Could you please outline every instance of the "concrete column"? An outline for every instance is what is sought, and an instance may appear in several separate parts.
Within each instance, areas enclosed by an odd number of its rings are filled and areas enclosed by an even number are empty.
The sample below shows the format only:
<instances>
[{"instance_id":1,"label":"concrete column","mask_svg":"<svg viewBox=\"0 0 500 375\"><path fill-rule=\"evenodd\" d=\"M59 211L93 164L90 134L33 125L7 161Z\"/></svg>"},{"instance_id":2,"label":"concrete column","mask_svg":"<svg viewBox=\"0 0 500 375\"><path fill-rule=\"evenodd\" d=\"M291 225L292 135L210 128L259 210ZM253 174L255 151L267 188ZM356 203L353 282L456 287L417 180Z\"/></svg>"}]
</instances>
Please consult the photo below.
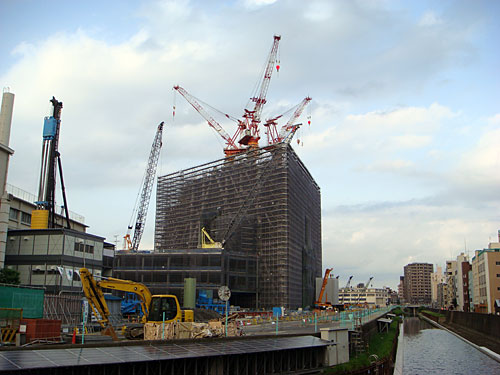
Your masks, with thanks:
<instances>
[{"instance_id":1,"label":"concrete column","mask_svg":"<svg viewBox=\"0 0 500 375\"><path fill-rule=\"evenodd\" d=\"M12 119L14 98L14 94L4 91L2 99L1 109L0 114L0 143L8 147L9 146L11 123Z\"/></svg>"}]
</instances>

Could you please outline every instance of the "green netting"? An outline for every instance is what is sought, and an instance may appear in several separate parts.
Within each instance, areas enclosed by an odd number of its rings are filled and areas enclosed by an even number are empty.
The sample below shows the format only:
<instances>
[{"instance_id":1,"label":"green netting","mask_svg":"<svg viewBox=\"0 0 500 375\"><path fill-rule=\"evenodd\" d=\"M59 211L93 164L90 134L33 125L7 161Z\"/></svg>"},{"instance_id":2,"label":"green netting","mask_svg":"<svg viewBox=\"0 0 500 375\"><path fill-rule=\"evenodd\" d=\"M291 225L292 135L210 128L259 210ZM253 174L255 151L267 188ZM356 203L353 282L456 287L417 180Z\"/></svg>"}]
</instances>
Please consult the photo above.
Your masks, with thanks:
<instances>
[{"instance_id":1,"label":"green netting","mask_svg":"<svg viewBox=\"0 0 500 375\"><path fill-rule=\"evenodd\" d=\"M0 285L0 308L19 308L23 309L23 318L43 318L44 294L44 289L37 289Z\"/></svg>"},{"instance_id":2,"label":"green netting","mask_svg":"<svg viewBox=\"0 0 500 375\"><path fill-rule=\"evenodd\" d=\"M22 318L22 309L16 309L0 308L0 320L20 319Z\"/></svg>"}]
</instances>

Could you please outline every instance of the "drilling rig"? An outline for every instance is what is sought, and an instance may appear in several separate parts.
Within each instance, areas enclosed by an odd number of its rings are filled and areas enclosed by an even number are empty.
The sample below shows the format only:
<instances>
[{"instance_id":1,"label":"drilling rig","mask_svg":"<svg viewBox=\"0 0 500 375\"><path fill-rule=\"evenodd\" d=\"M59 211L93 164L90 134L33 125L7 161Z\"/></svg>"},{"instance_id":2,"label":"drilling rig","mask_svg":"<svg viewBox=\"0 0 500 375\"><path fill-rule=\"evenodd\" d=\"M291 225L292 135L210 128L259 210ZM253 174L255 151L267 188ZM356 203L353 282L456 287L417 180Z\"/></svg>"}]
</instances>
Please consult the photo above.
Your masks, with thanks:
<instances>
[{"instance_id":1,"label":"drilling rig","mask_svg":"<svg viewBox=\"0 0 500 375\"><path fill-rule=\"evenodd\" d=\"M38 201L35 202L37 209L32 212L32 216L31 229L44 229L56 227L55 210L56 175L58 170L60 179L63 199L66 224L66 228L70 228L69 212L67 202L63 177L61 157L58 149L61 119L61 111L64 104L53 97L50 101L53 107L52 115L44 118L43 137L41 167L38 194Z\"/></svg>"}]
</instances>

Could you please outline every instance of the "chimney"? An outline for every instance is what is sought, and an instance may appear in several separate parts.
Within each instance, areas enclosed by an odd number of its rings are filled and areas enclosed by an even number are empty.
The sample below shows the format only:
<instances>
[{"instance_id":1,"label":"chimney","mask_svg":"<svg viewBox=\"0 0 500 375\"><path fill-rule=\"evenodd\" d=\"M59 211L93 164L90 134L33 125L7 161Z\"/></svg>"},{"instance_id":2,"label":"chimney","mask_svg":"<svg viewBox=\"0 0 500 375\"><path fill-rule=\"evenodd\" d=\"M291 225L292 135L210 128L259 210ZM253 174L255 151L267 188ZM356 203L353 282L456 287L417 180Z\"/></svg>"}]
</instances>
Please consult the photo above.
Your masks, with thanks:
<instances>
[{"instance_id":1,"label":"chimney","mask_svg":"<svg viewBox=\"0 0 500 375\"><path fill-rule=\"evenodd\" d=\"M14 98L14 94L10 93L8 88L4 88L1 107L0 116L0 143L7 147L9 146L11 125L13 110Z\"/></svg>"}]
</instances>

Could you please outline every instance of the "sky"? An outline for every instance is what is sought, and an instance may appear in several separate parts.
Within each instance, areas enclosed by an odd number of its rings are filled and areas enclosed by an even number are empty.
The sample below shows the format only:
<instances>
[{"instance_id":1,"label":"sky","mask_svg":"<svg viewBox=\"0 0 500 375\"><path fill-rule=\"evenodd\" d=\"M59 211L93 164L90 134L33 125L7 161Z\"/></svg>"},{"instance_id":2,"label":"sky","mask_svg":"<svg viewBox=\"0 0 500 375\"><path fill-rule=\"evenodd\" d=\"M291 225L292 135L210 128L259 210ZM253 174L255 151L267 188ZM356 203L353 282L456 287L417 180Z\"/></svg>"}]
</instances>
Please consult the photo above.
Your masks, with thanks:
<instances>
[{"instance_id":1,"label":"sky","mask_svg":"<svg viewBox=\"0 0 500 375\"><path fill-rule=\"evenodd\" d=\"M374 276L373 285L396 287L407 263L426 262L442 266L461 252L470 254L496 241L500 223L500 74L499 70L500 2L491 1L298 1L274 0L200 1L64 1L0 0L0 84L16 94L10 144L15 151L9 166L8 183L32 193L37 192L41 153L43 117L49 114L52 95L63 102L60 148L69 209L84 216L89 231L121 246L137 198L157 124L166 122L157 174L162 175L221 158L224 141L172 87L177 84L220 111L239 118L258 82L275 34L281 35L279 54L280 70L273 74L262 117L267 119L288 110L309 95L313 100L299 120L305 124L309 115L312 123L300 128L291 144L321 188L323 269L331 266L343 285L351 274L355 284ZM153 248L155 206L154 191L140 248ZM221 125L232 135L236 125L221 118Z\"/></svg>"}]
</instances>

